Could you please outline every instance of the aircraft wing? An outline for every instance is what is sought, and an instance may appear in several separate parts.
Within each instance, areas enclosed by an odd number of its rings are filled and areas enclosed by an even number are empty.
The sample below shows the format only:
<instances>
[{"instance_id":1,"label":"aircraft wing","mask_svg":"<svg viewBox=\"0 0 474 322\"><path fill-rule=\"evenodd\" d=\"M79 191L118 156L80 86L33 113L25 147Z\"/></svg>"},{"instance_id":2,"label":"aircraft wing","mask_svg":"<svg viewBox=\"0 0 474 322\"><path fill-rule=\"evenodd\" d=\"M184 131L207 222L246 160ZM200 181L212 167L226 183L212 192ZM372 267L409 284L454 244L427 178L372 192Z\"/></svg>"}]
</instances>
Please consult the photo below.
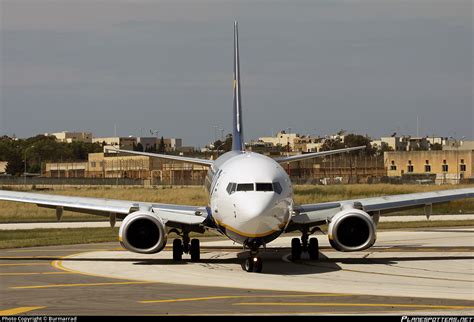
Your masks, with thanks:
<instances>
[{"instance_id":1,"label":"aircraft wing","mask_svg":"<svg viewBox=\"0 0 474 322\"><path fill-rule=\"evenodd\" d=\"M296 214L292 218L292 223L303 225L319 224L323 223L339 212L343 208L347 206L360 209L370 214L382 214L414 208L425 207L429 207L430 212L433 204L444 203L455 200L469 198L474 198L474 188L467 188L463 189L458 189L434 191L430 192L416 193L384 196L331 202L315 204L306 204L293 207Z\"/></svg>"},{"instance_id":2,"label":"aircraft wing","mask_svg":"<svg viewBox=\"0 0 474 322\"><path fill-rule=\"evenodd\" d=\"M305 160L303 159L308 159L327 156L330 155L343 153L358 150L364 149L367 147L365 146L357 146L359 147L355 147L340 149L325 151L310 153L308 153L297 155L292 156L275 158L274 160L279 163L284 163Z\"/></svg>"},{"instance_id":3,"label":"aircraft wing","mask_svg":"<svg viewBox=\"0 0 474 322\"><path fill-rule=\"evenodd\" d=\"M129 214L139 210L150 211L156 213L166 222L190 225L197 225L203 223L207 216L206 207L167 204L143 202L137 201L129 201L109 199L82 197L76 197L35 193L10 191L0 190L0 200L20 202L36 204L37 206L55 209L59 220L63 210L103 216L111 217L111 223L117 218L123 219Z\"/></svg>"},{"instance_id":4,"label":"aircraft wing","mask_svg":"<svg viewBox=\"0 0 474 322\"><path fill-rule=\"evenodd\" d=\"M187 157L172 155L161 154L145 152L124 150L112 148L108 148L107 150L110 151L126 153L151 157L158 158L166 159L201 165L206 166L212 166L214 161L210 160Z\"/></svg>"}]
</instances>

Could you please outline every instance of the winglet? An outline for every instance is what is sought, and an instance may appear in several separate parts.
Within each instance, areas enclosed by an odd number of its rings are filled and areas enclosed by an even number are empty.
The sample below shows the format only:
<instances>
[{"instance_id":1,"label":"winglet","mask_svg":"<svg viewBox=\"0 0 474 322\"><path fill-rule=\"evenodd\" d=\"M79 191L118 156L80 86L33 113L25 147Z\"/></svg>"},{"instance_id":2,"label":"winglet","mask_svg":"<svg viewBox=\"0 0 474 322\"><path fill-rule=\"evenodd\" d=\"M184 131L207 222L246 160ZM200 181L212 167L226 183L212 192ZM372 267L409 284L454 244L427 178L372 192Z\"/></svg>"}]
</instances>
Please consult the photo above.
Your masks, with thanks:
<instances>
[{"instance_id":1,"label":"winglet","mask_svg":"<svg viewBox=\"0 0 474 322\"><path fill-rule=\"evenodd\" d=\"M240 83L240 66L239 55L238 32L238 24L236 20L234 23L234 61L233 84L233 134L232 151L243 151L244 149L242 122L241 94Z\"/></svg>"}]
</instances>

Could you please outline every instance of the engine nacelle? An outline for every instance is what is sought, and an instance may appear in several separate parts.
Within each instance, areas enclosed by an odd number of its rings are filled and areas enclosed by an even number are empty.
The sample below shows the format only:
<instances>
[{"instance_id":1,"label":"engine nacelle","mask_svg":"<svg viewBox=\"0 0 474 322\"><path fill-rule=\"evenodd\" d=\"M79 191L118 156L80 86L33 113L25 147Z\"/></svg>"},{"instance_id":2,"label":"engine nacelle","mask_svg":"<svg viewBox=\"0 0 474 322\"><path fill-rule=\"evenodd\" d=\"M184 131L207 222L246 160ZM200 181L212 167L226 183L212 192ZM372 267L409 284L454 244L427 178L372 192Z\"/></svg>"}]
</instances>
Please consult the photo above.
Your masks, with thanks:
<instances>
[{"instance_id":1,"label":"engine nacelle","mask_svg":"<svg viewBox=\"0 0 474 322\"><path fill-rule=\"evenodd\" d=\"M119 231L119 240L122 246L128 250L138 253L143 253L147 254L160 252L165 247L167 239L167 236L164 223L160 217L154 213L143 211L137 211L126 216L121 225Z\"/></svg>"},{"instance_id":2,"label":"engine nacelle","mask_svg":"<svg viewBox=\"0 0 474 322\"><path fill-rule=\"evenodd\" d=\"M376 237L376 227L374 222L370 216L362 210L350 208L341 211L332 217L328 229L328 236L331 246L337 250L346 252L353 251L358 251L366 249L370 247L375 243Z\"/></svg>"}]
</instances>

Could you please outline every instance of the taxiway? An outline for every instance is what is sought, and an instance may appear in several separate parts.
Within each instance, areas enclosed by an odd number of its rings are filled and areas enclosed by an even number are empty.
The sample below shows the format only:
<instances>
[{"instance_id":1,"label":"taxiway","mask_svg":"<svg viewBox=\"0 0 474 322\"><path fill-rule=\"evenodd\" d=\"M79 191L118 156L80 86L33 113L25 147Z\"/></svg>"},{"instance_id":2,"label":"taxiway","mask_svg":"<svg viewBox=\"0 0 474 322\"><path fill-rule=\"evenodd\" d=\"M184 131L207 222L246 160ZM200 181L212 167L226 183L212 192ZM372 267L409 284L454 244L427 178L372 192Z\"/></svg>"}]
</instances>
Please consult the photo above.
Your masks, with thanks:
<instances>
[{"instance_id":1,"label":"taxiway","mask_svg":"<svg viewBox=\"0 0 474 322\"><path fill-rule=\"evenodd\" d=\"M289 237L279 238L263 252L264 269L262 274L244 272L241 268L241 258L246 255L240 248L225 240L202 241L202 260L196 263L190 262L185 255L182 262L172 262L169 249L154 255L141 255L124 251L115 243L9 249L0 251L0 280L1 298L0 315L17 314L90 315L233 314L371 314L474 314L474 227L379 231L376 245L367 251L351 253L337 252L328 247L326 236L319 236L321 251L320 261L302 260L293 264L289 257Z\"/></svg>"}]
</instances>

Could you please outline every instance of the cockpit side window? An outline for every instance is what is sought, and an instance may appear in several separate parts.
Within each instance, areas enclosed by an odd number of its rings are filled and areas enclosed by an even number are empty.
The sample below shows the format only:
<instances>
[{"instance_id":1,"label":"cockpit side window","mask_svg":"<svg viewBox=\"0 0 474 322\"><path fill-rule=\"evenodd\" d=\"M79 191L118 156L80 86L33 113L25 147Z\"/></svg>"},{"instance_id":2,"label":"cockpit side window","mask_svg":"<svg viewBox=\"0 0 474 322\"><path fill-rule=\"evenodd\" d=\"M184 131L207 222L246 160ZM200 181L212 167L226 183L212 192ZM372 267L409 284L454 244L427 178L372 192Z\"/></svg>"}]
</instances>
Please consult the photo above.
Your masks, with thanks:
<instances>
[{"instance_id":1,"label":"cockpit side window","mask_svg":"<svg viewBox=\"0 0 474 322\"><path fill-rule=\"evenodd\" d=\"M237 184L236 183L230 182L227 187L226 190L229 193L227 194L231 194L235 192Z\"/></svg>"},{"instance_id":2,"label":"cockpit side window","mask_svg":"<svg viewBox=\"0 0 474 322\"><path fill-rule=\"evenodd\" d=\"M276 193L281 194L282 190L282 188L279 182L273 182L273 188Z\"/></svg>"},{"instance_id":3,"label":"cockpit side window","mask_svg":"<svg viewBox=\"0 0 474 322\"><path fill-rule=\"evenodd\" d=\"M239 183L238 185L237 183L237 187L236 191L254 191L254 184L252 183Z\"/></svg>"},{"instance_id":4,"label":"cockpit side window","mask_svg":"<svg viewBox=\"0 0 474 322\"><path fill-rule=\"evenodd\" d=\"M275 190L273 188L273 187L272 183L256 183L256 191L261 191L266 192Z\"/></svg>"}]
</instances>

